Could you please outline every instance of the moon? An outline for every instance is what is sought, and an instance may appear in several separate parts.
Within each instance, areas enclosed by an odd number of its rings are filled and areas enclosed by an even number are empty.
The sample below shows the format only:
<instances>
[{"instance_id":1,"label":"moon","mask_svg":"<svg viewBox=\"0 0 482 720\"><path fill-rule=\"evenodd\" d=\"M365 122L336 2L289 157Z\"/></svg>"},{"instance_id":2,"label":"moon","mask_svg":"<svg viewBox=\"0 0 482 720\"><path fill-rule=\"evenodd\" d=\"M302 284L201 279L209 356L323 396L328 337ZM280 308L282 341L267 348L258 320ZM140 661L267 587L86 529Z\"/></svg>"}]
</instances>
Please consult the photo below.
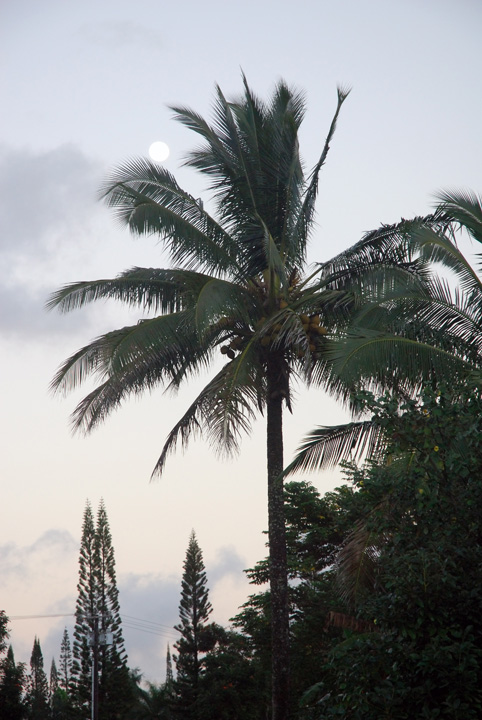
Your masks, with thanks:
<instances>
[{"instance_id":1,"label":"moon","mask_svg":"<svg viewBox=\"0 0 482 720\"><path fill-rule=\"evenodd\" d=\"M161 141L156 141L151 144L149 148L149 157L156 162L164 162L169 156L170 152L169 148L167 144Z\"/></svg>"}]
</instances>

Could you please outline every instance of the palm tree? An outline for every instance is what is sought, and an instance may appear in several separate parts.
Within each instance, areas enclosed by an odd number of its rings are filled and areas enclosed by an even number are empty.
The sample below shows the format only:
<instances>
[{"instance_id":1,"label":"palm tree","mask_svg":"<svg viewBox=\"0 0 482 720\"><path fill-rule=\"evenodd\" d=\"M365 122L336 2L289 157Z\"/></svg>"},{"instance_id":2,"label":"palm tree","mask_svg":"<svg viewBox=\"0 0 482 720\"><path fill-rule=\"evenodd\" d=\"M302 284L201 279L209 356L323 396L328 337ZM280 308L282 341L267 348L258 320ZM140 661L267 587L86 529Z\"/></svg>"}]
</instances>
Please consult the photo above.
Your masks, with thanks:
<instances>
[{"instance_id":1,"label":"palm tree","mask_svg":"<svg viewBox=\"0 0 482 720\"><path fill-rule=\"evenodd\" d=\"M364 306L337 337L333 337L326 353L334 365L333 370L348 384L356 378L359 384L365 372L365 388L368 384L376 391L389 389L403 400L420 392L424 384L444 384L456 399L468 388L480 388L482 381L482 279L457 246L457 232L463 232L472 240L482 243L482 199L471 191L448 191L437 194L436 223L411 223L407 238L412 250L432 271L421 293L412 287L407 291L398 289ZM302 442L293 461L285 470L285 474L328 468L348 459L374 458L383 454L388 440L380 424L371 418L334 426L319 426L309 433ZM436 273L438 267L446 273L445 278Z\"/></svg>"},{"instance_id":2,"label":"palm tree","mask_svg":"<svg viewBox=\"0 0 482 720\"><path fill-rule=\"evenodd\" d=\"M87 344L63 363L53 380L53 389L68 391L94 375L100 384L80 402L73 416L74 427L89 433L129 396L162 385L173 390L201 370L207 370L221 354L227 362L217 371L169 434L152 474L161 474L168 454L199 432L216 447L233 452L258 411L266 414L272 639L273 720L286 720L288 702L289 628L283 494L283 404L291 410L291 388L295 379L327 387L337 396L348 399L352 387L334 375L325 355L328 339L342 329L363 300L395 286L397 276L407 286L420 289L425 283L424 262L413 258L406 237L410 225L404 221L367 235L362 241L330 263L317 266L306 276L306 251L313 224L319 174L325 162L340 110L348 92L339 88L336 109L320 158L306 179L299 154L298 133L304 114L304 96L280 81L267 104L257 99L244 79L244 94L237 102L228 102L218 87L212 126L195 112L183 107L172 108L179 121L202 137L203 145L189 154L185 164L209 177L217 216L211 215L200 201L181 189L169 171L143 158L126 162L108 179L101 196L134 234L158 234L171 254L171 269L131 268L113 279L74 283L57 290L47 305L65 312L99 299L112 298L153 313L135 325L110 332ZM415 221L418 225L437 226L443 219L433 216Z\"/></svg>"}]
</instances>

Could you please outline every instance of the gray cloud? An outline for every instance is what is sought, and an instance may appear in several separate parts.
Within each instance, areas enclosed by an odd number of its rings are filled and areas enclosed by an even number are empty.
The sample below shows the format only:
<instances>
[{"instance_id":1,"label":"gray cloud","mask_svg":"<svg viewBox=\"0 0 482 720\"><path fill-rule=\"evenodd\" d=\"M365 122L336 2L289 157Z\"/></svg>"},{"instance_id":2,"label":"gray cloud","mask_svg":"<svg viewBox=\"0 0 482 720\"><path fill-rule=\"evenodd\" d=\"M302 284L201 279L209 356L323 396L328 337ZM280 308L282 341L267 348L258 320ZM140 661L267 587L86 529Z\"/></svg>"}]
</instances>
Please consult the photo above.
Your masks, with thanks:
<instances>
[{"instance_id":1,"label":"gray cloud","mask_svg":"<svg viewBox=\"0 0 482 720\"><path fill-rule=\"evenodd\" d=\"M246 567L246 562L237 552L233 546L224 546L219 549L217 553L217 560L213 565L211 562L208 572L208 580L213 586L228 575L240 576Z\"/></svg>"},{"instance_id":2,"label":"gray cloud","mask_svg":"<svg viewBox=\"0 0 482 720\"><path fill-rule=\"evenodd\" d=\"M0 149L0 192L2 199L0 207L0 327L3 336L26 332L30 336L55 333L59 317L45 313L44 306L48 293L55 288L70 266L73 274L84 255L88 256L94 230L101 223L101 215L94 193L99 183L100 171L96 164L71 144L43 153L34 153L27 149ZM88 314L81 319L85 326ZM74 326L80 321L75 317Z\"/></svg>"},{"instance_id":3,"label":"gray cloud","mask_svg":"<svg viewBox=\"0 0 482 720\"><path fill-rule=\"evenodd\" d=\"M24 546L20 546L14 543L10 543L0 546L0 561L2 568L0 576L0 588L4 588L12 583L18 584L23 583L29 584L33 573L40 575L48 569L54 570L64 563L69 563L78 551L78 543L67 530L51 529L41 535L34 543Z\"/></svg>"},{"instance_id":4,"label":"gray cloud","mask_svg":"<svg viewBox=\"0 0 482 720\"><path fill-rule=\"evenodd\" d=\"M35 153L27 149L0 149L0 191L2 198L0 209L0 251L5 259L15 259L18 266L22 260L25 265L18 268L18 272L25 269L35 276L35 266L29 262L32 255L36 256L46 252L60 251L62 242L72 240L72 235L84 228L83 211L95 205L95 189L98 185L100 174L98 166L73 145L64 145L49 151Z\"/></svg>"},{"instance_id":5,"label":"gray cloud","mask_svg":"<svg viewBox=\"0 0 482 720\"><path fill-rule=\"evenodd\" d=\"M119 595L124 634L130 667L138 667L146 679L153 682L163 682L165 678L165 662L167 643L171 644L171 652L178 635L173 626L179 621L178 609L180 597L180 578L166 578L160 575L150 574L138 575L131 573L121 576L119 582Z\"/></svg>"},{"instance_id":6,"label":"gray cloud","mask_svg":"<svg viewBox=\"0 0 482 720\"><path fill-rule=\"evenodd\" d=\"M50 340L60 335L64 337L76 335L80 332L97 334L99 312L92 306L70 314L67 320L57 312L47 313L45 303L52 292L65 283L99 276L98 264L108 266L107 277L123 269L122 265L113 271L124 249L133 247L119 242L119 232L108 213L95 196L102 174L100 167L73 145L66 145L47 152L34 153L27 149L8 150L0 148L0 191L2 198L0 209L0 332L2 338L20 337L24 340ZM110 313L103 310L102 317L108 319Z\"/></svg>"}]
</instances>

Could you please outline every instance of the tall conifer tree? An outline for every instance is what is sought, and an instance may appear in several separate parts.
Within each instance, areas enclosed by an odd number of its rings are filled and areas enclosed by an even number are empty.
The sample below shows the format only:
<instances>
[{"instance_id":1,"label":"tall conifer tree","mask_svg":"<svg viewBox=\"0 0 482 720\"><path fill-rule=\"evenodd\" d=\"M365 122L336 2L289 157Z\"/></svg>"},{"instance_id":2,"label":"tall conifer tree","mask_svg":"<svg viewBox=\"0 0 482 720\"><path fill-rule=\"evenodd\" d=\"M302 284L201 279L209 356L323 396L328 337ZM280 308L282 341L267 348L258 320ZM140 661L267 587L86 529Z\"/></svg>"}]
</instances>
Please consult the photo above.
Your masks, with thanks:
<instances>
[{"instance_id":1,"label":"tall conifer tree","mask_svg":"<svg viewBox=\"0 0 482 720\"><path fill-rule=\"evenodd\" d=\"M169 643L167 644L166 663L166 677L164 686L166 691L168 695L172 695L174 687L174 680L173 675L172 660L171 656Z\"/></svg>"},{"instance_id":2,"label":"tall conifer tree","mask_svg":"<svg viewBox=\"0 0 482 720\"><path fill-rule=\"evenodd\" d=\"M60 654L60 662L58 671L59 679L59 687L65 691L69 695L71 691L72 656L69 634L67 628L65 628L61 643Z\"/></svg>"},{"instance_id":3,"label":"tall conifer tree","mask_svg":"<svg viewBox=\"0 0 482 720\"><path fill-rule=\"evenodd\" d=\"M44 661L39 640L35 636L30 663L31 670L28 682L28 687L26 699L28 710L28 716L29 720L47 720L50 714L49 697L49 688L47 676L44 670Z\"/></svg>"},{"instance_id":4,"label":"tall conifer tree","mask_svg":"<svg viewBox=\"0 0 482 720\"><path fill-rule=\"evenodd\" d=\"M72 672L73 691L75 703L79 710L83 710L86 717L88 716L91 700L91 658L90 643L94 628L94 618L97 613L97 584L95 556L95 530L94 519L90 503L87 501L83 518L82 533L79 557L79 570L78 595L75 614L76 620L74 632Z\"/></svg>"},{"instance_id":5,"label":"tall conifer tree","mask_svg":"<svg viewBox=\"0 0 482 720\"><path fill-rule=\"evenodd\" d=\"M52 699L56 692L59 687L59 676L54 658L52 660L50 672L49 687L49 695L50 705L52 705Z\"/></svg>"},{"instance_id":6,"label":"tall conifer tree","mask_svg":"<svg viewBox=\"0 0 482 720\"><path fill-rule=\"evenodd\" d=\"M95 560L98 579L98 591L97 602L99 621L100 642L99 653L99 718L115 717L117 711L122 713L132 700L132 688L127 667L127 657L124 644L116 579L114 552L108 518L103 500L101 499L98 510L95 537Z\"/></svg>"},{"instance_id":7,"label":"tall conifer tree","mask_svg":"<svg viewBox=\"0 0 482 720\"><path fill-rule=\"evenodd\" d=\"M176 642L175 647L179 654L175 658L177 670L176 688L180 707L185 718L195 718L199 679L202 669L200 654L202 650L202 636L212 609L208 596L207 579L201 550L193 530L187 548L182 581L181 599L179 608L180 623L174 627L181 633L181 638Z\"/></svg>"},{"instance_id":8,"label":"tall conifer tree","mask_svg":"<svg viewBox=\"0 0 482 720\"><path fill-rule=\"evenodd\" d=\"M84 514L79 562L79 577L73 649L72 675L74 695L78 709L88 714L91 702L92 682L92 657L91 645L96 635L98 640L99 716L101 720L109 718L126 711L126 706L130 703L131 687L126 663L127 659L123 640L116 580L114 550L105 505L101 500L95 525L91 505L87 502Z\"/></svg>"}]
</instances>

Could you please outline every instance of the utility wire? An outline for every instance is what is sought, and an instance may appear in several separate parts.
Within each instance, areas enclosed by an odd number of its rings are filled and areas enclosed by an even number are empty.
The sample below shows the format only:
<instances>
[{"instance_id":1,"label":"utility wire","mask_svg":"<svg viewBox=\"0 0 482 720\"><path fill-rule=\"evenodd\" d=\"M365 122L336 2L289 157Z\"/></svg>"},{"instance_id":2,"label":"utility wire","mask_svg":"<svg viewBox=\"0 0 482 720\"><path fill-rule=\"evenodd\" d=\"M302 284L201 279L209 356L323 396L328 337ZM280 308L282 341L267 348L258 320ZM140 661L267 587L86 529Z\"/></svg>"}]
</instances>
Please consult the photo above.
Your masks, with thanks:
<instances>
[{"instance_id":1,"label":"utility wire","mask_svg":"<svg viewBox=\"0 0 482 720\"><path fill-rule=\"evenodd\" d=\"M154 626L169 629L169 630L173 630L172 626L169 626L154 622L138 618L132 616L126 615L121 614L121 617L124 618L128 619L130 621L136 621L142 623L148 624Z\"/></svg>"},{"instance_id":2,"label":"utility wire","mask_svg":"<svg viewBox=\"0 0 482 720\"><path fill-rule=\"evenodd\" d=\"M145 629L137 626L132 626L124 623L123 626L124 629L133 630L153 635L158 637L162 637L170 639L175 640L177 639L175 635L170 634L163 632L157 632L150 630Z\"/></svg>"},{"instance_id":3,"label":"utility wire","mask_svg":"<svg viewBox=\"0 0 482 720\"><path fill-rule=\"evenodd\" d=\"M134 630L163 637L178 638L178 632L172 627L163 624L141 619L126 615L121 615L121 617L126 619L123 623L123 627ZM75 613L68 613L64 614L48 614L9 616L10 621L18 620L41 619L48 618L75 617Z\"/></svg>"}]
</instances>

